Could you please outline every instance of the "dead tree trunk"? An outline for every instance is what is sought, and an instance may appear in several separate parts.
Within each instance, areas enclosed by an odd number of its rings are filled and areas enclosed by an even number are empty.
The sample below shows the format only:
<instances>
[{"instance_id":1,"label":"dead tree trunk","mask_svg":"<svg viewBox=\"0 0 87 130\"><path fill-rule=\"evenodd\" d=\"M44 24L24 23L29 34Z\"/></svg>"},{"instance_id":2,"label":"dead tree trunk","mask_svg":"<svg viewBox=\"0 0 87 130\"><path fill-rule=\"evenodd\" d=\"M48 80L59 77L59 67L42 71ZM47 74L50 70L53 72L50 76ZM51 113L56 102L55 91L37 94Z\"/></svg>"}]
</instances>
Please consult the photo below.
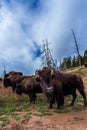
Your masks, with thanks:
<instances>
[{"instance_id":1,"label":"dead tree trunk","mask_svg":"<svg viewBox=\"0 0 87 130\"><path fill-rule=\"evenodd\" d=\"M81 66L81 61L80 56L79 49L76 38L75 34L72 28L72 33L74 38L76 50L78 57L79 62L79 66Z\"/></svg>"},{"instance_id":2,"label":"dead tree trunk","mask_svg":"<svg viewBox=\"0 0 87 130\"><path fill-rule=\"evenodd\" d=\"M48 44L49 44L47 40L45 41L43 41L43 45L42 56L43 64L44 64L50 67L50 68L57 69L57 60L54 61L53 57L52 56L51 51L48 46Z\"/></svg>"}]
</instances>

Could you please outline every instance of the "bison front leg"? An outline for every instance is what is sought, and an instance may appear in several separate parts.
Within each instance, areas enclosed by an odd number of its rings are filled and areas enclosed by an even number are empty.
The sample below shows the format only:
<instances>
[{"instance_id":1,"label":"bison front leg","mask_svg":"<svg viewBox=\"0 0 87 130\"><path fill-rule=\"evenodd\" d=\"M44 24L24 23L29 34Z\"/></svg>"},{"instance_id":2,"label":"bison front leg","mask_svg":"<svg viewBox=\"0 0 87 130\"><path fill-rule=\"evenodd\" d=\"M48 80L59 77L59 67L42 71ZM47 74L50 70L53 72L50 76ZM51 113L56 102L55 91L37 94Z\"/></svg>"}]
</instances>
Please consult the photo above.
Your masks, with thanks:
<instances>
[{"instance_id":1,"label":"bison front leg","mask_svg":"<svg viewBox=\"0 0 87 130\"><path fill-rule=\"evenodd\" d=\"M32 93L29 93L28 96L29 96L30 104L32 103L33 99Z\"/></svg>"},{"instance_id":2,"label":"bison front leg","mask_svg":"<svg viewBox=\"0 0 87 130\"><path fill-rule=\"evenodd\" d=\"M36 94L31 92L32 93L29 93L30 104L33 102L35 105L36 99Z\"/></svg>"},{"instance_id":3,"label":"bison front leg","mask_svg":"<svg viewBox=\"0 0 87 130\"><path fill-rule=\"evenodd\" d=\"M51 109L52 109L52 102L50 101L48 101L49 104L48 108Z\"/></svg>"},{"instance_id":4,"label":"bison front leg","mask_svg":"<svg viewBox=\"0 0 87 130\"><path fill-rule=\"evenodd\" d=\"M49 104L48 108L52 109L52 97L53 99L52 95L48 94L47 99L47 101Z\"/></svg>"},{"instance_id":5,"label":"bison front leg","mask_svg":"<svg viewBox=\"0 0 87 130\"><path fill-rule=\"evenodd\" d=\"M50 101L50 105L49 106L51 110L52 108L52 103Z\"/></svg>"},{"instance_id":6,"label":"bison front leg","mask_svg":"<svg viewBox=\"0 0 87 130\"><path fill-rule=\"evenodd\" d=\"M63 107L64 103L64 97L62 89L57 89L56 94L55 92L56 97L57 107L57 109L61 109L59 108Z\"/></svg>"},{"instance_id":7,"label":"bison front leg","mask_svg":"<svg viewBox=\"0 0 87 130\"><path fill-rule=\"evenodd\" d=\"M33 92L32 97L33 95L32 100L35 105L36 99L37 97L35 93L34 94Z\"/></svg>"}]
</instances>

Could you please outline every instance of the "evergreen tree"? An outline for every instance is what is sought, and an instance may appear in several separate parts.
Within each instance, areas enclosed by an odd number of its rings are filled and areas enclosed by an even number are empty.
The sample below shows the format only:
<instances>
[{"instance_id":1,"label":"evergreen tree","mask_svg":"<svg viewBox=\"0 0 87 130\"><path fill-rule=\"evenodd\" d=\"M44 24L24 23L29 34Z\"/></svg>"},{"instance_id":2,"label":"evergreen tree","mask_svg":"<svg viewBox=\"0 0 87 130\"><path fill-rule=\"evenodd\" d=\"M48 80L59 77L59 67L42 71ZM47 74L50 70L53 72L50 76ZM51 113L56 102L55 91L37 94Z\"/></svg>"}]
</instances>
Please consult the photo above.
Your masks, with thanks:
<instances>
[{"instance_id":1,"label":"evergreen tree","mask_svg":"<svg viewBox=\"0 0 87 130\"><path fill-rule=\"evenodd\" d=\"M72 59L72 67L76 67L76 58L75 55Z\"/></svg>"},{"instance_id":2,"label":"evergreen tree","mask_svg":"<svg viewBox=\"0 0 87 130\"><path fill-rule=\"evenodd\" d=\"M85 50L84 55L83 59L84 57L84 64L86 68L87 66L87 50Z\"/></svg>"},{"instance_id":3,"label":"evergreen tree","mask_svg":"<svg viewBox=\"0 0 87 130\"><path fill-rule=\"evenodd\" d=\"M87 62L87 50L85 50L84 55L84 62Z\"/></svg>"},{"instance_id":4,"label":"evergreen tree","mask_svg":"<svg viewBox=\"0 0 87 130\"><path fill-rule=\"evenodd\" d=\"M71 57L67 58L66 59L66 68L71 68L72 67L71 62Z\"/></svg>"}]
</instances>

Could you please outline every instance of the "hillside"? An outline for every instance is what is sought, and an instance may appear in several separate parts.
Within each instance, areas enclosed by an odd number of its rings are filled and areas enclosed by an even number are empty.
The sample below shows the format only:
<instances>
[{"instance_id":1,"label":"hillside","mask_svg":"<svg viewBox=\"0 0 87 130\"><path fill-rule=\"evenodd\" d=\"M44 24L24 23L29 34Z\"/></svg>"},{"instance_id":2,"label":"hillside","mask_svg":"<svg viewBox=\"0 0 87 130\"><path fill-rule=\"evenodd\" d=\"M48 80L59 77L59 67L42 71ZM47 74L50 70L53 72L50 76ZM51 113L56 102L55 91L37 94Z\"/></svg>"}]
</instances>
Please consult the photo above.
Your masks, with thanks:
<instances>
[{"instance_id":1,"label":"hillside","mask_svg":"<svg viewBox=\"0 0 87 130\"><path fill-rule=\"evenodd\" d=\"M78 97L76 101L75 102L75 106L73 107L69 107L67 106L71 100L72 97L71 96L67 96L65 99L65 104L63 108L59 110L56 109L56 103L53 107L53 109L48 109L48 105L45 97L44 94L40 94L38 95L36 104L29 104L28 96L26 95L19 96L12 92L11 88L5 88L2 83L1 81L0 84L0 130L38 130L36 129L41 130L87 130L87 108L85 107L83 107L83 101L82 97L78 94ZM87 91L87 68L83 67L78 68L70 69L69 69L64 72L67 73L76 73L80 75L81 75L82 78L84 83L86 93Z\"/></svg>"},{"instance_id":2,"label":"hillside","mask_svg":"<svg viewBox=\"0 0 87 130\"><path fill-rule=\"evenodd\" d=\"M67 73L74 73L78 74L82 77L86 91L87 89L87 68L85 67L78 67L74 68L66 70Z\"/></svg>"}]
</instances>

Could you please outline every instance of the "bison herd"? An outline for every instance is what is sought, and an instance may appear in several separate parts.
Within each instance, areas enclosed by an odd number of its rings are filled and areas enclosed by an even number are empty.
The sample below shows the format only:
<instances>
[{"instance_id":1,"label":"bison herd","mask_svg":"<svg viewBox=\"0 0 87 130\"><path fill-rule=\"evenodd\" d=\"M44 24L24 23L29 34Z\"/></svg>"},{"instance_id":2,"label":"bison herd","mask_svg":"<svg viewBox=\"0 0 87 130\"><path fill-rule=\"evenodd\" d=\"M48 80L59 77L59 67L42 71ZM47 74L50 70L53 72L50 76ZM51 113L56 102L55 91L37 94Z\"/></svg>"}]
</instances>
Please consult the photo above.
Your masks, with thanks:
<instances>
[{"instance_id":1,"label":"bison herd","mask_svg":"<svg viewBox=\"0 0 87 130\"><path fill-rule=\"evenodd\" d=\"M64 97L67 95L72 95L72 100L70 104L72 107L77 96L76 91L77 89L82 96L84 101L84 106L86 106L87 104L86 99L86 95L84 89L84 87L82 79L79 75L75 74L67 73L63 73L59 71L48 68L50 67L45 67L41 70L37 70L39 71L34 75L36 76L24 76L22 72L18 72L12 71L4 75L3 83L6 88L9 87L11 87L13 91L14 92L19 95L22 95L22 93L27 94L29 97L30 103L35 103L37 95L37 93L42 93L42 91L45 95L49 104L49 107L52 108L52 106L55 102L56 101L58 109L62 107L63 107L64 103Z\"/></svg>"},{"instance_id":2,"label":"bison herd","mask_svg":"<svg viewBox=\"0 0 87 130\"><path fill-rule=\"evenodd\" d=\"M3 83L6 88L9 87L11 87L13 91L14 93L15 91L18 95L22 95L22 93L27 94L29 96L30 102L31 104L32 102L35 103L36 99L36 93L42 93L42 90L40 85L36 80L34 76L25 76L20 72L16 72L13 71L9 72L10 73L4 75L4 78Z\"/></svg>"}]
</instances>

